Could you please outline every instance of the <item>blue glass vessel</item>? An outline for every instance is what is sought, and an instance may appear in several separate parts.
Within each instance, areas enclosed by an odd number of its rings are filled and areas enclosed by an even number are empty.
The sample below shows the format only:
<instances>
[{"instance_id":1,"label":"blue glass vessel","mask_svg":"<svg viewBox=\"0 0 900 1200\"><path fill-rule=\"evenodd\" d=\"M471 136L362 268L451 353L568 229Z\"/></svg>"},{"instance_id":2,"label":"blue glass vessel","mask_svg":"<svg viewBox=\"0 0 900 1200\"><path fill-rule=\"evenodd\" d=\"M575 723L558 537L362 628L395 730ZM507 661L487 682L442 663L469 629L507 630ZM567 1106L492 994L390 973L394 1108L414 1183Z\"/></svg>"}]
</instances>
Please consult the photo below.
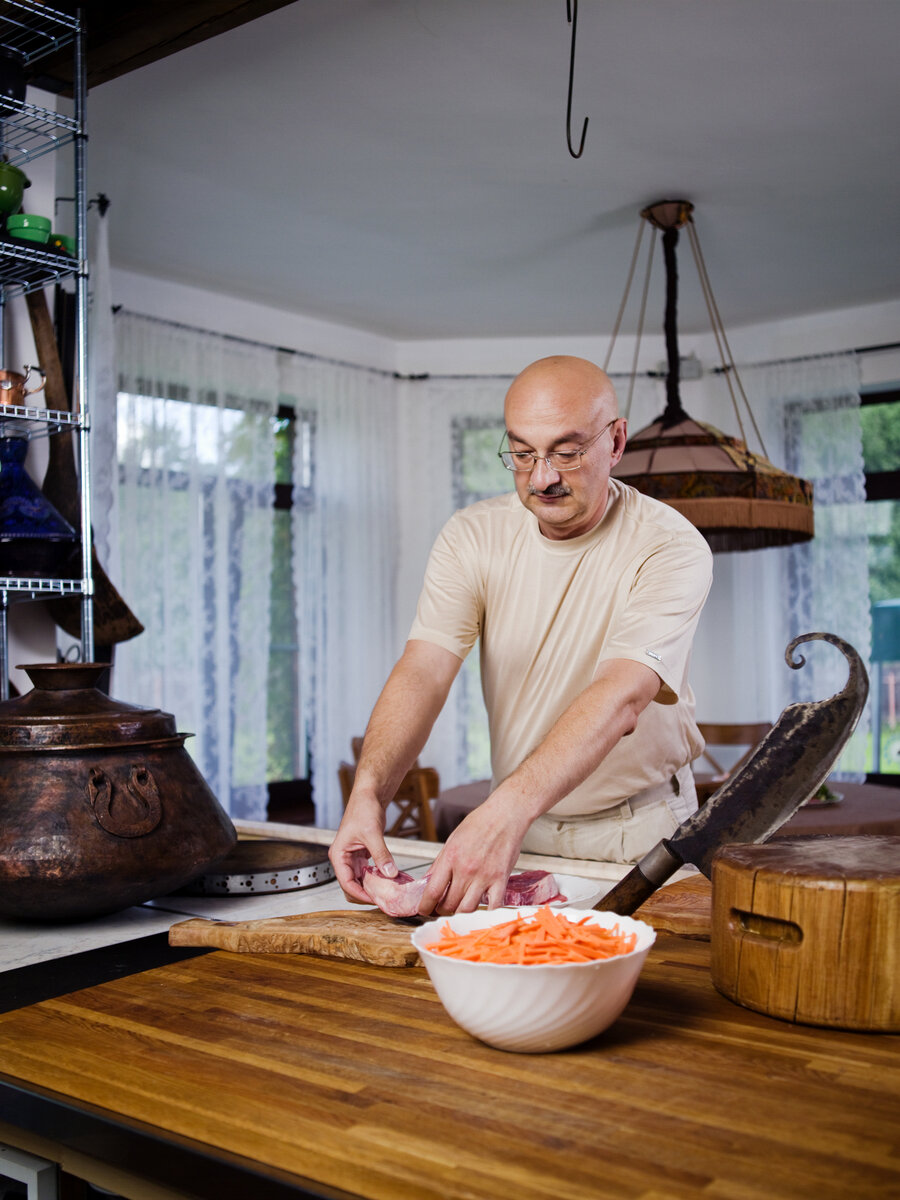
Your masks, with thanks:
<instances>
[{"instance_id":1,"label":"blue glass vessel","mask_svg":"<svg viewBox=\"0 0 900 1200\"><path fill-rule=\"evenodd\" d=\"M24 467L28 444L27 439L19 437L1 437L0 442L0 577L73 578L80 574L80 536L45 497Z\"/></svg>"}]
</instances>

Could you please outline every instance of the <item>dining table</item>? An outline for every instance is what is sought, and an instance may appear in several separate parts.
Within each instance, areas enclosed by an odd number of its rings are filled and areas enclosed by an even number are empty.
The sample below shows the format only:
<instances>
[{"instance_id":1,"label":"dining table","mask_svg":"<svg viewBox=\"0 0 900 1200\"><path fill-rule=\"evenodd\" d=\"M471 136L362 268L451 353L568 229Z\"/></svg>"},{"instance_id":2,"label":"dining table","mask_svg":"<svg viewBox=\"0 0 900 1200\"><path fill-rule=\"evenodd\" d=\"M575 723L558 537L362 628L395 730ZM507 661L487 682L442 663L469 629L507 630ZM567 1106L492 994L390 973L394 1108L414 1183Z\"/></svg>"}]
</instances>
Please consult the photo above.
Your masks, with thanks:
<instances>
[{"instance_id":1,"label":"dining table","mask_svg":"<svg viewBox=\"0 0 900 1200\"><path fill-rule=\"evenodd\" d=\"M808 1026L743 1008L717 991L711 982L709 930L688 926L679 934L661 923L627 1009L604 1034L562 1052L528 1054L501 1051L472 1038L449 1018L422 966L390 967L296 953L250 953L169 947L164 929L105 949L106 965L46 962L40 991L24 988L0 1016L0 1144L60 1165L63 1178L86 1179L130 1200L285 1200L289 1197L364 1198L368 1200L688 1200L856 1200L900 1195L900 1034ZM337 906L337 884L294 894L304 910ZM408 840L403 850L424 865L433 851ZM183 915L156 909L164 925Z\"/></svg>"},{"instance_id":2,"label":"dining table","mask_svg":"<svg viewBox=\"0 0 900 1200\"><path fill-rule=\"evenodd\" d=\"M849 836L865 834L900 835L900 775L896 785L840 781L831 781L828 785L836 799L828 803L809 803L801 807L773 836L790 837L809 835L830 835ZM444 841L470 811L486 799L490 791L490 779L482 779L444 789L436 800L435 821L438 837Z\"/></svg>"}]
</instances>

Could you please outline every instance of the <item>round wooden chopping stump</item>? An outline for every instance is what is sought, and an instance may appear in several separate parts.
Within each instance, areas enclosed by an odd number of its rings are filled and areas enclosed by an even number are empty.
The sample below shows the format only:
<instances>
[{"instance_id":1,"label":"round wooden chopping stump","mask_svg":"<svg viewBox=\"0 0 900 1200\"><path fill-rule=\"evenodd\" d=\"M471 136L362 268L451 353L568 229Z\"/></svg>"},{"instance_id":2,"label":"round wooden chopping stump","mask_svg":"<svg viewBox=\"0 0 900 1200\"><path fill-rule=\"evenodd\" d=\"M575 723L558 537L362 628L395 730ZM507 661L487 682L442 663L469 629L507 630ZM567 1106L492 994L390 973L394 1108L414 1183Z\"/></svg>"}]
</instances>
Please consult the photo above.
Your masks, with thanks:
<instances>
[{"instance_id":1,"label":"round wooden chopping stump","mask_svg":"<svg viewBox=\"0 0 900 1200\"><path fill-rule=\"evenodd\" d=\"M738 1004L788 1021L855 1030L900 1031L900 836L824 837L782 839L762 845L733 845L721 849L713 861L712 878L711 973L715 988Z\"/></svg>"}]
</instances>

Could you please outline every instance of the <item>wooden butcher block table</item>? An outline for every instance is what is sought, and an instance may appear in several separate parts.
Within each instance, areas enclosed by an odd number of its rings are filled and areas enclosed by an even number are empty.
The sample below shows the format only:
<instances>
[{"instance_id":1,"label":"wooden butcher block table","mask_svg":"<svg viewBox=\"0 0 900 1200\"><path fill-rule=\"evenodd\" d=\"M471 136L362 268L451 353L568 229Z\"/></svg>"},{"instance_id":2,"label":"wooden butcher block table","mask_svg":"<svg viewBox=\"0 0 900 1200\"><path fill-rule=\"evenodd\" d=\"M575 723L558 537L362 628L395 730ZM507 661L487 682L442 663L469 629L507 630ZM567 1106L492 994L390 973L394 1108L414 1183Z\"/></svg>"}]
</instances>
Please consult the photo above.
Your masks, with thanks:
<instances>
[{"instance_id":1,"label":"wooden butcher block table","mask_svg":"<svg viewBox=\"0 0 900 1200\"><path fill-rule=\"evenodd\" d=\"M422 967L386 968L353 962L286 954L237 954L218 950L34 1004L0 1016L0 1122L53 1140L63 1155L90 1154L164 1189L125 1194L198 1196L228 1200L280 1200L290 1196L365 1197L371 1200L676 1200L683 1197L840 1200L900 1196L900 1036L848 1033L789 1024L739 1007L716 992L710 981L708 941L660 933L626 1012L604 1035L570 1051L532 1056L501 1052L473 1040L447 1017Z\"/></svg>"}]
</instances>

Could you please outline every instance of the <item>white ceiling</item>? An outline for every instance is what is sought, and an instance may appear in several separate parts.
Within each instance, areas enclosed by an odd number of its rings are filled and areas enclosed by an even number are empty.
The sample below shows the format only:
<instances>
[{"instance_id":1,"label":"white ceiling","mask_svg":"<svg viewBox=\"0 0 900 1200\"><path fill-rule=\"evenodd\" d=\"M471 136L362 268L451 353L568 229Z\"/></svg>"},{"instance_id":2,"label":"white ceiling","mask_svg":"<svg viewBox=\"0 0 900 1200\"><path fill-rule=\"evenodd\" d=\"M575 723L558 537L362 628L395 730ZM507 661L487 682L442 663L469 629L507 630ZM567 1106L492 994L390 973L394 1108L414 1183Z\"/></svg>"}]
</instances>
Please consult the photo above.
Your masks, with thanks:
<instances>
[{"instance_id":1,"label":"white ceiling","mask_svg":"<svg viewBox=\"0 0 900 1200\"><path fill-rule=\"evenodd\" d=\"M584 115L590 119L582 158L568 155L565 127L570 35L564 0L300 0L269 15L90 90L89 192L109 195L112 264L404 339L602 333L612 329L644 204L663 198L687 198L726 327L900 298L897 228L900 196L900 4L895 0L582 0L579 8L572 125L576 147ZM681 330L708 329L686 237L679 244ZM648 330L662 323L662 291L648 312ZM625 329L635 325L636 296Z\"/></svg>"}]
</instances>

